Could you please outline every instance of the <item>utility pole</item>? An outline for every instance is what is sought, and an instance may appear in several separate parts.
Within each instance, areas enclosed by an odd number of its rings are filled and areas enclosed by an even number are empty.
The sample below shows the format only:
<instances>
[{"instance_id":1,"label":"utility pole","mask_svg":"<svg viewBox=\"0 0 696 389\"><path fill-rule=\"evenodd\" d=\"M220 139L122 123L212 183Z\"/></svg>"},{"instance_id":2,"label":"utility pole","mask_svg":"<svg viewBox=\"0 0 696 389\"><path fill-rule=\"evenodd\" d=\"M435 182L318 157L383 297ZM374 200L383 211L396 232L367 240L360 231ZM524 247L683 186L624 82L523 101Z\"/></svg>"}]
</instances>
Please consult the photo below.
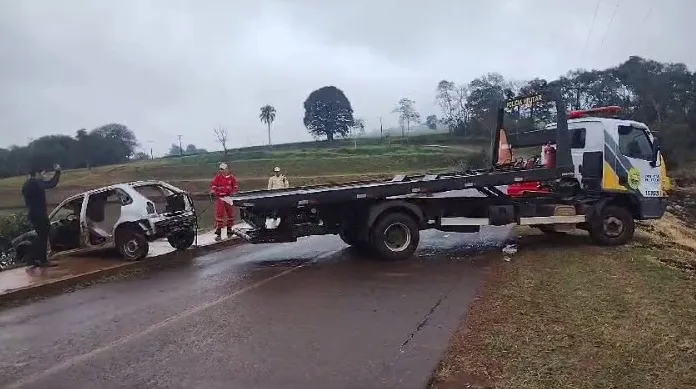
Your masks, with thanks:
<instances>
[{"instance_id":1,"label":"utility pole","mask_svg":"<svg viewBox=\"0 0 696 389\"><path fill-rule=\"evenodd\" d=\"M182 135L178 135L177 134L179 143L180 151L180 156L183 156L183 151L182 144L181 139L182 141Z\"/></svg>"},{"instance_id":2,"label":"utility pole","mask_svg":"<svg viewBox=\"0 0 696 389\"><path fill-rule=\"evenodd\" d=\"M383 129L382 116L379 117L380 123L380 139L383 139Z\"/></svg>"}]
</instances>

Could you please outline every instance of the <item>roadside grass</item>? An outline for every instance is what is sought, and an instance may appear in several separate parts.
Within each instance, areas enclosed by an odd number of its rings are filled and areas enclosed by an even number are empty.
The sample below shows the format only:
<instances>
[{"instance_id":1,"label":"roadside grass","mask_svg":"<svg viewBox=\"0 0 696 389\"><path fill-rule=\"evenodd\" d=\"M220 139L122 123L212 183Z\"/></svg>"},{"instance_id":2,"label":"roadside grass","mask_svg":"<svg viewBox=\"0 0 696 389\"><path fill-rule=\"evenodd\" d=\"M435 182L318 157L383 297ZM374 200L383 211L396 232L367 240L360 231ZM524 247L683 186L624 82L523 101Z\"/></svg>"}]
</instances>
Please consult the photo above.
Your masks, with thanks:
<instances>
[{"instance_id":1,"label":"roadside grass","mask_svg":"<svg viewBox=\"0 0 696 389\"><path fill-rule=\"evenodd\" d=\"M518 255L509 263L495 263L486 287L470 310L466 321L456 333L445 357L433 377L432 388L631 388L696 388L696 283L693 271L676 269L672 264L696 264L696 256L688 243L676 244L662 236L647 232L638 235L635 244L614 248L590 246L587 236L575 235L552 237L535 235L523 237Z\"/></svg>"}]
</instances>

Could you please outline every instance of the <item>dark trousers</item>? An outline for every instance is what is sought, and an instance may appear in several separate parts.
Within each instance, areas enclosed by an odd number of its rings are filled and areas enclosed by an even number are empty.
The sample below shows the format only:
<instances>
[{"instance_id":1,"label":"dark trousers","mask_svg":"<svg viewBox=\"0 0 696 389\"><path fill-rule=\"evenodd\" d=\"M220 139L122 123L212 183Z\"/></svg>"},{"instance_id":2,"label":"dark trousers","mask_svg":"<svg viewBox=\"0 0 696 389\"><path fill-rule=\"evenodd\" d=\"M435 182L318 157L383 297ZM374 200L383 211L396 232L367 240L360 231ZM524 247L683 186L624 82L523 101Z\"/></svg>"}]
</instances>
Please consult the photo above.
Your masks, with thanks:
<instances>
[{"instance_id":1,"label":"dark trousers","mask_svg":"<svg viewBox=\"0 0 696 389\"><path fill-rule=\"evenodd\" d=\"M33 227L37 235L34 241L31 254L29 257L29 261L28 265L36 265L48 262L47 257L47 250L49 230L49 222L47 217L38 216L40 217L30 217L29 220Z\"/></svg>"}]
</instances>

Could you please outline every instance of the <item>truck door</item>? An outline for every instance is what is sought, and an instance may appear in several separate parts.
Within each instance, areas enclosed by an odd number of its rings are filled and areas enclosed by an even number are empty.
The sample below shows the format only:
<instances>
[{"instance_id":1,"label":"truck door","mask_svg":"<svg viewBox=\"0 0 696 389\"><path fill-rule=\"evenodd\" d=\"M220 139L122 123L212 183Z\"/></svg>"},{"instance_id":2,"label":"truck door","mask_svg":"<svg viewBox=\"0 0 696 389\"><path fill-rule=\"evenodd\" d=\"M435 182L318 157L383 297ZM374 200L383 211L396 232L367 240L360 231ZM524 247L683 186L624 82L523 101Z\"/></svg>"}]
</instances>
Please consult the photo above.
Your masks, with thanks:
<instances>
[{"instance_id":1,"label":"truck door","mask_svg":"<svg viewBox=\"0 0 696 389\"><path fill-rule=\"evenodd\" d=\"M636 192L642 197L662 197L662 160L657 161L656 166L652 166L655 154L651 137L646 128L631 123L625 122L619 124L611 131L605 131L605 160L610 168L609 177L605 177L605 187L609 190L620 190ZM614 179L618 177L618 182Z\"/></svg>"},{"instance_id":2,"label":"truck door","mask_svg":"<svg viewBox=\"0 0 696 389\"><path fill-rule=\"evenodd\" d=\"M587 142L587 125L592 123L569 123L569 132L570 150L575 172L575 176L579 181L581 180L580 165L582 165L583 157L583 152L588 151L586 146L592 146L592 142Z\"/></svg>"}]
</instances>

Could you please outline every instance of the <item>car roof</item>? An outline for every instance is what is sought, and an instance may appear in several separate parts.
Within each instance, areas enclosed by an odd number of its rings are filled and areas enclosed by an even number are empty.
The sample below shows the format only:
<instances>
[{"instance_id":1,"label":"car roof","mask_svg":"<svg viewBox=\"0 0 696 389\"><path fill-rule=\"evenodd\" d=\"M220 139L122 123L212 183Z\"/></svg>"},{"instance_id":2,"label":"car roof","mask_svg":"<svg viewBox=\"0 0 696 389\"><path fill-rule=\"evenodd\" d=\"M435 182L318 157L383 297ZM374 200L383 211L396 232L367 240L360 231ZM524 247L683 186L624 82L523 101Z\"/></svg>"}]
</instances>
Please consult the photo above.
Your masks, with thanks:
<instances>
[{"instance_id":1,"label":"car roof","mask_svg":"<svg viewBox=\"0 0 696 389\"><path fill-rule=\"evenodd\" d=\"M125 189L135 188L149 185L162 184L167 184L163 181L157 180L141 180L139 181L135 181L122 183L118 183L85 191L71 196L63 200L61 203L69 202L78 198L96 193L102 192L107 190L116 188Z\"/></svg>"}]
</instances>

